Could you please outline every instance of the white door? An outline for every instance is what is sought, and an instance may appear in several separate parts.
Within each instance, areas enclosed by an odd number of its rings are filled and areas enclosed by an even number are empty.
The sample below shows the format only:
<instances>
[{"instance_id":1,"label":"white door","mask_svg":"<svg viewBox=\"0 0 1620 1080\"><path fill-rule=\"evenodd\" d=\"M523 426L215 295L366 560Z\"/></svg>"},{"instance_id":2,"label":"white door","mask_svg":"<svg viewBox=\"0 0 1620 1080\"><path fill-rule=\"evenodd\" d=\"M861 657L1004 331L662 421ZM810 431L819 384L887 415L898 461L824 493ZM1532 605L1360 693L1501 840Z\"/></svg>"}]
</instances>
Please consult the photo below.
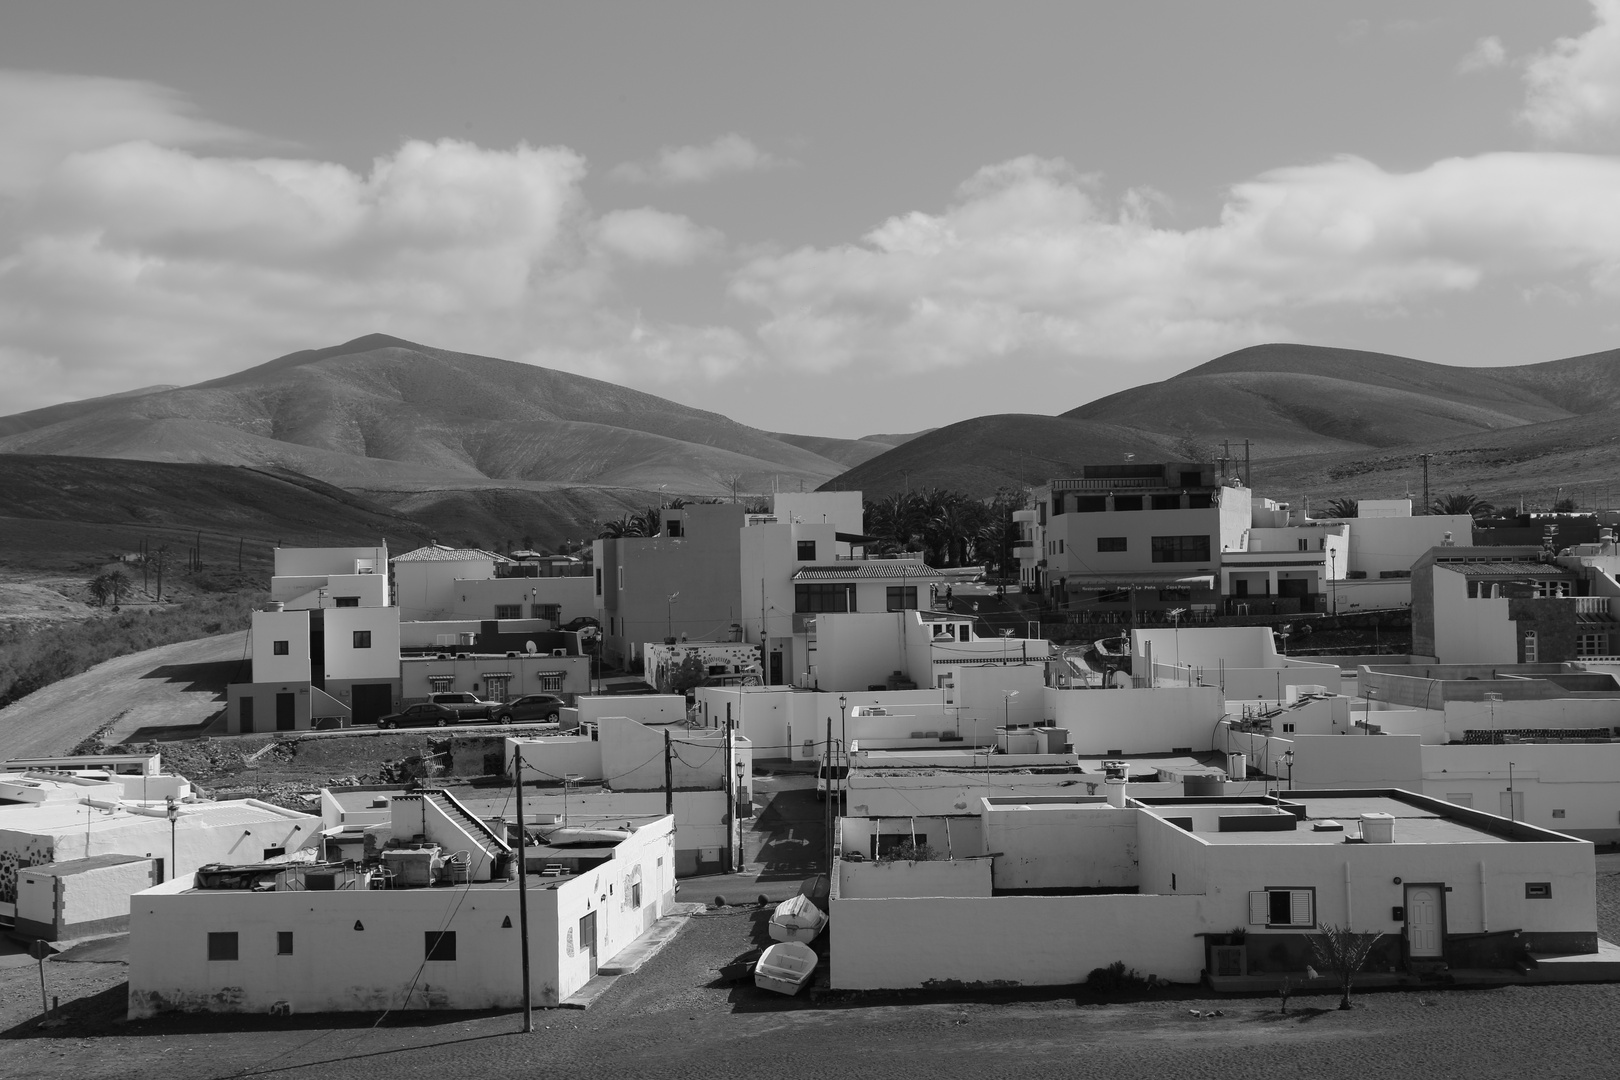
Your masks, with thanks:
<instances>
[{"instance_id":1,"label":"white door","mask_svg":"<svg viewBox=\"0 0 1620 1080\"><path fill-rule=\"evenodd\" d=\"M1437 886L1409 886L1406 890L1406 920L1409 955L1414 958L1443 956L1442 920L1441 905L1443 901L1443 895Z\"/></svg>"},{"instance_id":2,"label":"white door","mask_svg":"<svg viewBox=\"0 0 1620 1080\"><path fill-rule=\"evenodd\" d=\"M1499 792L1499 810L1500 816L1507 817L1514 821L1524 821L1524 792L1520 790Z\"/></svg>"}]
</instances>

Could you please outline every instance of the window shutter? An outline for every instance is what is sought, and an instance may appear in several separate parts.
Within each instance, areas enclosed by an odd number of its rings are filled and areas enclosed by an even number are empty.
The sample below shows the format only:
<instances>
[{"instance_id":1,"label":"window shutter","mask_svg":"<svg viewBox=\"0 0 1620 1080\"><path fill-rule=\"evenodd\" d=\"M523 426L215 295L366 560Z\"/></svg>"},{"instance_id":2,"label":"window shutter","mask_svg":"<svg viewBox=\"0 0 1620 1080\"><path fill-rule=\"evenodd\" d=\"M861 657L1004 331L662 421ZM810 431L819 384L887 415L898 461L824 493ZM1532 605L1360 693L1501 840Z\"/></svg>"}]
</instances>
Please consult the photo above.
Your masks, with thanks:
<instances>
[{"instance_id":1,"label":"window shutter","mask_svg":"<svg viewBox=\"0 0 1620 1080\"><path fill-rule=\"evenodd\" d=\"M1295 926L1311 926L1314 922L1312 907L1312 893L1308 890L1293 890L1291 898L1291 924Z\"/></svg>"},{"instance_id":2,"label":"window shutter","mask_svg":"<svg viewBox=\"0 0 1620 1080\"><path fill-rule=\"evenodd\" d=\"M1249 924L1267 925L1269 919L1269 906L1268 893L1264 891L1254 891L1249 894Z\"/></svg>"}]
</instances>

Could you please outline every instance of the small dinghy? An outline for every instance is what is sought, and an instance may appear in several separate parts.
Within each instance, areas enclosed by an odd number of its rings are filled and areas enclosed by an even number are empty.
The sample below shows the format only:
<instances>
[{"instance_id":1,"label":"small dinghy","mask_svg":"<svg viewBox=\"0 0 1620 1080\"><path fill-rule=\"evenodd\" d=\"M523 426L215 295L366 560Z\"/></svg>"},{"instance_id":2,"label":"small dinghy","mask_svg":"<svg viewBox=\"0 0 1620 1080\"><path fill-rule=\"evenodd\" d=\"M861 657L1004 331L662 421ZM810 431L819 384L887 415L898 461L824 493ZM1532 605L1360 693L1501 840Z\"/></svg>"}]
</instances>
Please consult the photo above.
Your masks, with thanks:
<instances>
[{"instance_id":1,"label":"small dinghy","mask_svg":"<svg viewBox=\"0 0 1620 1080\"><path fill-rule=\"evenodd\" d=\"M769 922L768 931L772 940L782 942L794 941L807 943L815 939L828 922L828 917L806 896L801 894L779 903Z\"/></svg>"},{"instance_id":2,"label":"small dinghy","mask_svg":"<svg viewBox=\"0 0 1620 1080\"><path fill-rule=\"evenodd\" d=\"M808 981L818 961L817 954L806 944L796 941L788 941L775 944L766 949L755 966L754 977L758 988L791 996L797 994Z\"/></svg>"}]
</instances>

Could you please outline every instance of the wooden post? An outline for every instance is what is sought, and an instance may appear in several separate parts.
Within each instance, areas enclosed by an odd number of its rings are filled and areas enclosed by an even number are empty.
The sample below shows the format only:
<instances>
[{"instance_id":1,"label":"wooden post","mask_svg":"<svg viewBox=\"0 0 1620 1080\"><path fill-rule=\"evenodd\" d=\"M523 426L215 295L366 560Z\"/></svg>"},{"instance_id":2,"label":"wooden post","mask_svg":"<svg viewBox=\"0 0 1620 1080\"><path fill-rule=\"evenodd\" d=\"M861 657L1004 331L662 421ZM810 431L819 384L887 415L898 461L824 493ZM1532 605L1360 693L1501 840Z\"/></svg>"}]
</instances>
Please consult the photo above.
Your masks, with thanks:
<instances>
[{"instance_id":1,"label":"wooden post","mask_svg":"<svg viewBox=\"0 0 1620 1080\"><path fill-rule=\"evenodd\" d=\"M737 819L737 808L735 782L733 775L733 747L731 706L728 701L725 728L725 771L724 782L727 793L728 815L726 841L726 853L723 862L723 872L730 873L735 872L736 866L734 859L735 850L731 837L731 831L736 828L740 837Z\"/></svg>"},{"instance_id":2,"label":"wooden post","mask_svg":"<svg viewBox=\"0 0 1620 1080\"><path fill-rule=\"evenodd\" d=\"M523 1033L532 1033L534 1029L532 1005L527 904L526 833L524 827L522 784L522 763L521 742L514 742L514 778L518 833L517 844L520 920L522 995L524 1011Z\"/></svg>"},{"instance_id":3,"label":"wooden post","mask_svg":"<svg viewBox=\"0 0 1620 1080\"><path fill-rule=\"evenodd\" d=\"M666 797L665 804L666 814L673 815L672 757L671 752L672 746L670 733L666 730L664 734L664 764Z\"/></svg>"}]
</instances>

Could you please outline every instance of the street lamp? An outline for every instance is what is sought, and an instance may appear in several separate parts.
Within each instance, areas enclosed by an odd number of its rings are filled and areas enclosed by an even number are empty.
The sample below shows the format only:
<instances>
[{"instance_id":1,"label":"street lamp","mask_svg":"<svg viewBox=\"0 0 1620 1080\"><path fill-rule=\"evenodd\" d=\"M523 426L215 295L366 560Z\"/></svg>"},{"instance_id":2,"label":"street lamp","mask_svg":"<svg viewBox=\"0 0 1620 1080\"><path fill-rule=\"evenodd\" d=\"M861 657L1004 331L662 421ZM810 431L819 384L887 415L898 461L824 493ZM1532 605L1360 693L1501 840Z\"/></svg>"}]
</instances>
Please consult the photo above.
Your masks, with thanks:
<instances>
[{"instance_id":1,"label":"street lamp","mask_svg":"<svg viewBox=\"0 0 1620 1080\"><path fill-rule=\"evenodd\" d=\"M839 781L840 811L844 809L844 795L847 788L848 767L850 762L849 745L847 734L847 697L841 694L838 700L840 711L840 738L843 755L845 759L844 766L844 775Z\"/></svg>"},{"instance_id":2,"label":"street lamp","mask_svg":"<svg viewBox=\"0 0 1620 1080\"><path fill-rule=\"evenodd\" d=\"M1292 748L1288 748L1283 755L1283 760L1288 770L1288 778L1289 788L1292 789L1292 767L1294 760L1294 752Z\"/></svg>"},{"instance_id":3,"label":"street lamp","mask_svg":"<svg viewBox=\"0 0 1620 1080\"><path fill-rule=\"evenodd\" d=\"M179 808L175 796L167 796L167 806L166 815L171 826L171 854L167 878L172 879L176 874L176 827L179 814Z\"/></svg>"},{"instance_id":4,"label":"street lamp","mask_svg":"<svg viewBox=\"0 0 1620 1080\"><path fill-rule=\"evenodd\" d=\"M1330 577L1329 581L1332 592L1332 613L1336 616L1337 610L1337 588L1336 565L1336 548L1329 548L1330 570Z\"/></svg>"},{"instance_id":5,"label":"street lamp","mask_svg":"<svg viewBox=\"0 0 1620 1080\"><path fill-rule=\"evenodd\" d=\"M732 818L735 824L737 839L736 857L733 865L737 870L741 871L745 856L742 830L741 825L741 806L742 788L745 772L744 762L739 757L735 763L736 794L733 803Z\"/></svg>"},{"instance_id":6,"label":"street lamp","mask_svg":"<svg viewBox=\"0 0 1620 1080\"><path fill-rule=\"evenodd\" d=\"M678 590L668 595L666 602L666 644L673 643L674 637L672 630L672 610L673 604L677 599L680 594Z\"/></svg>"},{"instance_id":7,"label":"street lamp","mask_svg":"<svg viewBox=\"0 0 1620 1080\"><path fill-rule=\"evenodd\" d=\"M1489 706L1490 712L1490 728L1492 732L1492 741L1495 741L1494 707L1496 703L1502 700L1502 695L1497 692L1486 692L1483 696Z\"/></svg>"},{"instance_id":8,"label":"street lamp","mask_svg":"<svg viewBox=\"0 0 1620 1080\"><path fill-rule=\"evenodd\" d=\"M1019 695L1019 690L1004 691L1004 742L1003 753L1010 753L1010 734L1009 730L1010 724L1010 698Z\"/></svg>"},{"instance_id":9,"label":"street lamp","mask_svg":"<svg viewBox=\"0 0 1620 1080\"><path fill-rule=\"evenodd\" d=\"M1508 805L1510 813L1510 821L1516 821L1516 810L1514 796L1514 772L1515 762L1509 761L1509 783L1508 792L1509 796Z\"/></svg>"}]
</instances>

